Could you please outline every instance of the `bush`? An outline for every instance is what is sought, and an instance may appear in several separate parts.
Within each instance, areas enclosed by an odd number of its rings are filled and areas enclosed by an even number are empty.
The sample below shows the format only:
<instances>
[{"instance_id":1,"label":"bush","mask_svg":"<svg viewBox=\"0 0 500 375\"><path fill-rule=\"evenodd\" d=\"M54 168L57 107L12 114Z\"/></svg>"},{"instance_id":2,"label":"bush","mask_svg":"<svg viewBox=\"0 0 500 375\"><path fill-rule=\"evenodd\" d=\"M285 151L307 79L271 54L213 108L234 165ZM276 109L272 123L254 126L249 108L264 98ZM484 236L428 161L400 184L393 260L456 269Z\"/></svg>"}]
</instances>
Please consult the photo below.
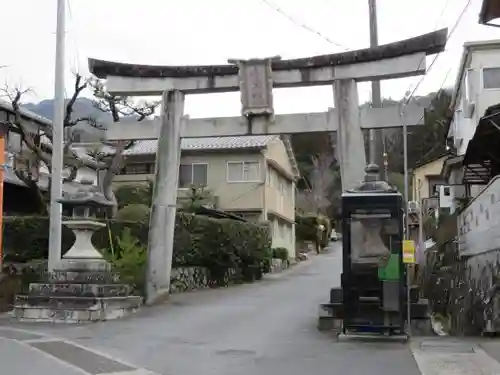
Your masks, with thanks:
<instances>
[{"instance_id":1,"label":"bush","mask_svg":"<svg viewBox=\"0 0 500 375\"><path fill-rule=\"evenodd\" d=\"M45 259L48 257L49 223L49 217L25 216L17 217L4 217L3 239L4 261L9 262L23 263L35 259ZM63 226L62 235L62 251L63 253L70 249L76 239L71 229Z\"/></svg>"},{"instance_id":2,"label":"bush","mask_svg":"<svg viewBox=\"0 0 500 375\"><path fill-rule=\"evenodd\" d=\"M151 205L152 195L152 186L149 182L149 184L138 184L126 185L122 186L115 191L115 196L117 200L119 209L132 204L137 204L144 205L149 207Z\"/></svg>"},{"instance_id":3,"label":"bush","mask_svg":"<svg viewBox=\"0 0 500 375\"><path fill-rule=\"evenodd\" d=\"M119 221L142 221L147 219L150 211L148 206L141 204L130 204L118 210L115 220Z\"/></svg>"},{"instance_id":4,"label":"bush","mask_svg":"<svg viewBox=\"0 0 500 375\"><path fill-rule=\"evenodd\" d=\"M297 215L295 219L296 221L296 238L300 241L311 241L315 243L318 250L327 246L330 240L330 234L332 229L331 222L328 217L321 215ZM324 231L320 230L322 224Z\"/></svg>"},{"instance_id":5,"label":"bush","mask_svg":"<svg viewBox=\"0 0 500 375\"><path fill-rule=\"evenodd\" d=\"M178 213L176 219L172 267L206 267L209 271L213 285L224 285L228 283L230 272L234 273L233 278L238 281L251 281L262 277L262 273L269 269L270 249L271 240L268 229L265 225L237 221L230 219L218 219L187 213ZM126 258L122 263L130 264L131 251L144 251L148 243L149 219L139 221L108 221L107 226L95 232L91 240L97 249L105 249L107 254L114 254L113 262ZM4 237L8 246L6 246L5 259L10 260L23 251L16 261L24 261L34 258L46 258L48 245L48 218L17 218L5 226ZM63 234L63 251L67 251L74 243L74 236L67 228ZM143 262L136 259L139 268ZM140 286L138 282L133 282Z\"/></svg>"},{"instance_id":6,"label":"bush","mask_svg":"<svg viewBox=\"0 0 500 375\"><path fill-rule=\"evenodd\" d=\"M289 257L289 253L287 248L281 247L276 247L278 248L273 248L273 258L278 259L280 259L284 261L288 261Z\"/></svg>"},{"instance_id":7,"label":"bush","mask_svg":"<svg viewBox=\"0 0 500 375\"><path fill-rule=\"evenodd\" d=\"M121 233L120 237L116 237L116 245L113 250L107 249L103 252L103 256L111 263L113 269L120 277L121 281L132 286L137 292L142 293L144 292L144 276L146 272L147 258L147 246L140 243L138 239L131 234L130 228L125 228Z\"/></svg>"}]
</instances>

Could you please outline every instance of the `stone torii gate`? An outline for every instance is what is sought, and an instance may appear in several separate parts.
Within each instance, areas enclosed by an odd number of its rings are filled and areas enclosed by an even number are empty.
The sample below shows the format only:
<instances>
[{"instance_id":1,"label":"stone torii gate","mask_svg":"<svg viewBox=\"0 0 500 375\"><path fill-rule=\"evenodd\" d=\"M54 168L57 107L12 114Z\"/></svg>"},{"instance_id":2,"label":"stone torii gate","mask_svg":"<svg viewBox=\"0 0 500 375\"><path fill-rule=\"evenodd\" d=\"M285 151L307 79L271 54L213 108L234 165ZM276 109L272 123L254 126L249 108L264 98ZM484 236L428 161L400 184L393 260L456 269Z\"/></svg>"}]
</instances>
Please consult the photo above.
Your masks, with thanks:
<instances>
[{"instance_id":1,"label":"stone torii gate","mask_svg":"<svg viewBox=\"0 0 500 375\"><path fill-rule=\"evenodd\" d=\"M128 64L89 59L89 71L100 78L106 79L106 89L112 94L132 96L163 95L163 105L161 121L142 122L138 124L120 124L110 128L110 132L125 134L121 139L159 139L156 161L156 180L151 219L148 254L147 289L147 303L151 303L168 294L170 279L175 221L181 137L238 136L268 134L287 134L311 132L338 132L337 138L343 188L349 187L363 179L366 162L362 129L400 127L404 123L410 126L420 124L425 110L414 105L407 106L403 114L399 106L380 108L359 108L357 82L398 78L426 74L426 56L444 51L448 29L443 29L425 35L377 47L335 54L288 60L282 60L278 57L262 59L242 60L229 60L229 65L201 66L157 66ZM272 96L272 88L315 86L333 84L335 107L324 113L316 113L285 115L274 115ZM221 118L189 120L183 113L185 94L228 92L241 91L242 116Z\"/></svg>"}]
</instances>

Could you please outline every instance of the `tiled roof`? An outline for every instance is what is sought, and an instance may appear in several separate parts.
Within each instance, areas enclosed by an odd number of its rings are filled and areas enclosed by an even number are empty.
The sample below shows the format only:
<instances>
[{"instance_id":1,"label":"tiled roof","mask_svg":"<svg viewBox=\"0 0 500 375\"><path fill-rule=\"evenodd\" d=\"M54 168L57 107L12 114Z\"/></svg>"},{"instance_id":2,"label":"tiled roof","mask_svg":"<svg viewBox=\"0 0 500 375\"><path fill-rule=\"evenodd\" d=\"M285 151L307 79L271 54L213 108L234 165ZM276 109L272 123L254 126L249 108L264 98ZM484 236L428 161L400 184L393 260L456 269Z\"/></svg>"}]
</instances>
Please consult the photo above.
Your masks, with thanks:
<instances>
[{"instance_id":1,"label":"tiled roof","mask_svg":"<svg viewBox=\"0 0 500 375\"><path fill-rule=\"evenodd\" d=\"M263 148L270 142L274 140L278 140L280 136L272 135L262 135L260 136L223 137L195 138L183 138L181 141L181 149L185 151L198 150L221 150L236 149L259 148ZM139 155L156 154L158 140L140 140L135 143L134 146L128 149L124 153L124 155Z\"/></svg>"},{"instance_id":2,"label":"tiled roof","mask_svg":"<svg viewBox=\"0 0 500 375\"><path fill-rule=\"evenodd\" d=\"M50 126L52 125L52 121L42 116L41 116L34 112L21 107L19 111L21 115L22 116L46 126ZM3 110L13 113L13 108L11 103L2 99L0 99L0 109Z\"/></svg>"}]
</instances>

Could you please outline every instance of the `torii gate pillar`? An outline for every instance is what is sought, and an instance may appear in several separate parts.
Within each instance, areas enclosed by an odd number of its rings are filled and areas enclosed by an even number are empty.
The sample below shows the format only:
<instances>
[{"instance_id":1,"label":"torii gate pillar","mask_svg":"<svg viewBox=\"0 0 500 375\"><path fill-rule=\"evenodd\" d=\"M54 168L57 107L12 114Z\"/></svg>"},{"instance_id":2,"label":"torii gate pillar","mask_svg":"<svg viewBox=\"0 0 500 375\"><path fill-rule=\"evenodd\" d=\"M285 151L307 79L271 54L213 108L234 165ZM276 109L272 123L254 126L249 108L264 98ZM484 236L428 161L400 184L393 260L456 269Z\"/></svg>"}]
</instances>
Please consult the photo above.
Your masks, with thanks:
<instances>
[{"instance_id":1,"label":"torii gate pillar","mask_svg":"<svg viewBox=\"0 0 500 375\"><path fill-rule=\"evenodd\" d=\"M163 94L161 121L159 144L157 150L155 172L155 180L150 221L146 283L146 303L153 304L158 298L169 294L173 250L176 215L177 193L181 147L181 129L183 120L185 96L183 92L176 90L170 90Z\"/></svg>"},{"instance_id":2,"label":"torii gate pillar","mask_svg":"<svg viewBox=\"0 0 500 375\"><path fill-rule=\"evenodd\" d=\"M363 181L366 164L366 158L363 134L360 124L357 83L354 79L339 80L334 82L334 100L337 111L338 120L337 141L337 159L339 160L342 186L342 190L353 186L358 182Z\"/></svg>"}]
</instances>

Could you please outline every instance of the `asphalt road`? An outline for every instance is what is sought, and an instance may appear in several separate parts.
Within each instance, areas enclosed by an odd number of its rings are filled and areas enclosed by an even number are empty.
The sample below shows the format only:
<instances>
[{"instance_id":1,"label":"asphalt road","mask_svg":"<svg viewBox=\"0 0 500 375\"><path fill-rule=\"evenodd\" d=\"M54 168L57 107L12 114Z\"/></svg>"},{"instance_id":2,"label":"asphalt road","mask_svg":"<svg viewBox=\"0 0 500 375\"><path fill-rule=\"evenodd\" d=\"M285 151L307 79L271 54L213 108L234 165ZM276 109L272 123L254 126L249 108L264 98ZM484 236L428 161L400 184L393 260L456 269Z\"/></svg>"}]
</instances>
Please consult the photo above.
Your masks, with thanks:
<instances>
[{"instance_id":1,"label":"asphalt road","mask_svg":"<svg viewBox=\"0 0 500 375\"><path fill-rule=\"evenodd\" d=\"M395 342L362 342L348 341L336 342L330 335L316 331L318 305L328 298L329 288L339 284L341 264L340 246L336 244L330 253L315 257L285 273L255 284L210 291L189 293L173 296L170 302L164 305L144 309L135 316L118 321L76 327L58 326L36 326L31 328L100 350L113 356L164 375L202 374L207 375L301 375L308 373L319 375L369 374L374 375L420 375L408 345Z\"/></svg>"}]
</instances>

